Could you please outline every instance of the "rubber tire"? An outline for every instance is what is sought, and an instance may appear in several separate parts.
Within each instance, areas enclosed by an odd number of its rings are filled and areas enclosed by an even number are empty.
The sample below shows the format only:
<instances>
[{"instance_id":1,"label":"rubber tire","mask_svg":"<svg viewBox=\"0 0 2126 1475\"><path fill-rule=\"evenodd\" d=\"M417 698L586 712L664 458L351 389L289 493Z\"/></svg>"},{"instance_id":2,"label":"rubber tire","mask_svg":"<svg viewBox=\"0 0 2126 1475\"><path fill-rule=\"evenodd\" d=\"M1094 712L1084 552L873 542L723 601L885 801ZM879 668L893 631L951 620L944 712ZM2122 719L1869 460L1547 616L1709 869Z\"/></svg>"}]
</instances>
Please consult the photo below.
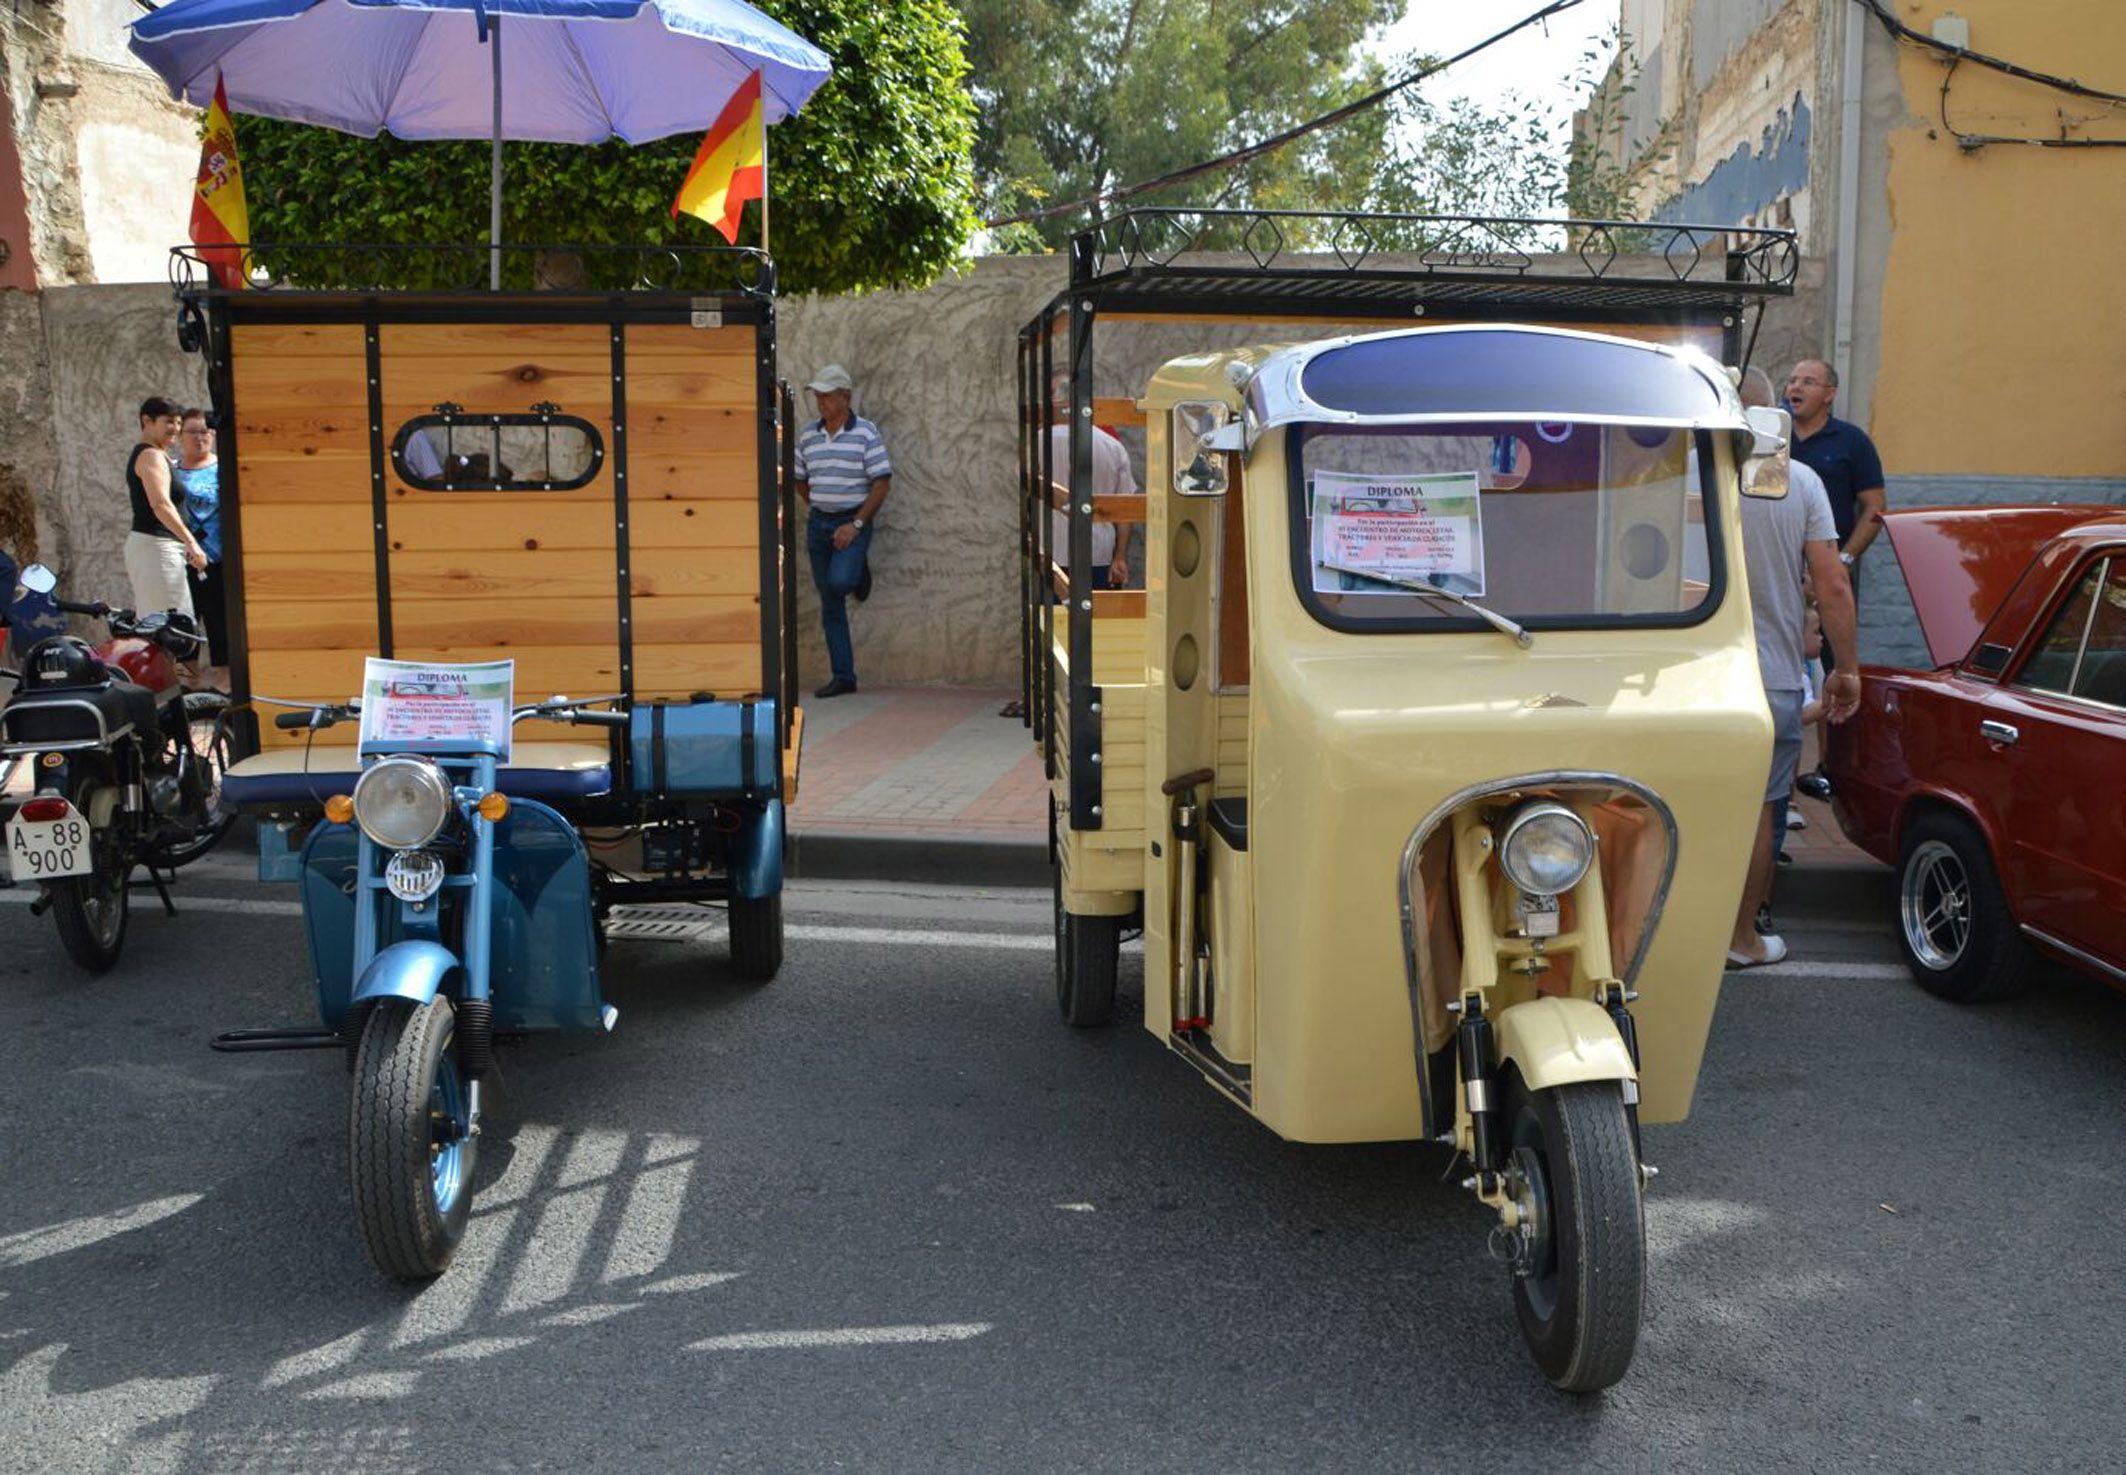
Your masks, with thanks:
<instances>
[{"instance_id":1,"label":"rubber tire","mask_svg":"<svg viewBox=\"0 0 2126 1475\"><path fill-rule=\"evenodd\" d=\"M1621 1087L1614 1081L1581 1082L1529 1093L1509 1070L1509 1142L1522 1143L1531 1119L1540 1135L1553 1221L1551 1232L1556 1291L1546 1308L1535 1298L1529 1277L1515 1276L1512 1297L1521 1332L1540 1370L1561 1392L1596 1393L1620 1380L1629 1368L1640 1333L1646 1273L1643 1183Z\"/></svg>"},{"instance_id":2,"label":"rubber tire","mask_svg":"<svg viewBox=\"0 0 2126 1475\"><path fill-rule=\"evenodd\" d=\"M447 997L440 996L418 1008L403 1001L385 1000L370 1009L357 1050L350 1110L350 1164L353 1205L359 1234L372 1261L382 1273L407 1282L431 1279L445 1271L462 1237L470 1213L479 1139L466 1140L460 1192L448 1213L438 1211L431 1178L429 1109L431 1091L444 1054L454 1047L454 1011Z\"/></svg>"},{"instance_id":3,"label":"rubber tire","mask_svg":"<svg viewBox=\"0 0 2126 1475\"><path fill-rule=\"evenodd\" d=\"M1056 935L1056 999L1061 1017L1074 1029L1102 1028L1111 1022L1115 1000L1122 918L1114 916L1086 916L1067 913L1063 908L1061 874L1059 867L1052 873Z\"/></svg>"},{"instance_id":4,"label":"rubber tire","mask_svg":"<svg viewBox=\"0 0 2126 1475\"><path fill-rule=\"evenodd\" d=\"M1954 1003L1968 1004L2002 1000L2026 991L2034 977L2036 959L2017 926L2002 889L1993 859L1980 833L1971 823L1957 815L1936 811L1915 818L1902 839L1897 880L1901 905L1895 928L1900 951L1916 982L1930 993ZM1971 928L1960 956L1949 968L1937 970L1922 963L1907 937L1901 907L1908 871L1919 848L1933 840L1950 847L1964 871L1968 887Z\"/></svg>"},{"instance_id":5,"label":"rubber tire","mask_svg":"<svg viewBox=\"0 0 2126 1475\"><path fill-rule=\"evenodd\" d=\"M94 875L49 883L51 913L65 951L76 965L93 974L104 974L116 964L122 954L129 916L129 865L120 865L107 851L119 841L109 833L100 847L92 833L91 850L99 868ZM108 937L99 937L87 913L87 901L96 891L109 889L107 872L116 869L116 921ZM90 812L89 794L98 785L80 781L71 788L70 801L85 818Z\"/></svg>"},{"instance_id":6,"label":"rubber tire","mask_svg":"<svg viewBox=\"0 0 2126 1475\"><path fill-rule=\"evenodd\" d=\"M209 823L189 841L165 847L155 854L155 864L175 870L210 852L226 834L235 821L237 811L224 805L219 811L210 813ZM199 722L219 722L229 705L228 697L218 692L189 692L183 696L183 705L188 732ZM221 772L225 772L230 761L228 732L224 726L212 761ZM217 773L212 794L218 799L220 781Z\"/></svg>"},{"instance_id":7,"label":"rubber tire","mask_svg":"<svg viewBox=\"0 0 2126 1475\"><path fill-rule=\"evenodd\" d=\"M784 930L781 892L757 900L732 896L728 908L730 955L734 971L744 980L764 982L774 979L782 965L784 950Z\"/></svg>"}]
</instances>

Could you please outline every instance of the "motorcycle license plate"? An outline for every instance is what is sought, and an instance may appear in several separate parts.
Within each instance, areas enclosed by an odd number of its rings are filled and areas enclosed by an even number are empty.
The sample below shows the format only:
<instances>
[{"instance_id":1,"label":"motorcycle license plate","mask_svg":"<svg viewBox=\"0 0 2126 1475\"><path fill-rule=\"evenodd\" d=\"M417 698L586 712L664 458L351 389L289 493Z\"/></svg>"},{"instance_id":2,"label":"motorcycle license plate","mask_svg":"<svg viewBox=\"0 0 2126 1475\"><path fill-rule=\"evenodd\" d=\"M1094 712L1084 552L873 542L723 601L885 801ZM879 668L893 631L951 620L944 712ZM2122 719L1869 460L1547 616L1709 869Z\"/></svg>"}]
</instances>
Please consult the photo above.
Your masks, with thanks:
<instances>
[{"instance_id":1,"label":"motorcycle license plate","mask_svg":"<svg viewBox=\"0 0 2126 1475\"><path fill-rule=\"evenodd\" d=\"M18 883L89 874L94 870L90 845L91 828L86 819L69 804L61 818L39 822L12 820L6 828L5 845L13 879Z\"/></svg>"}]
</instances>

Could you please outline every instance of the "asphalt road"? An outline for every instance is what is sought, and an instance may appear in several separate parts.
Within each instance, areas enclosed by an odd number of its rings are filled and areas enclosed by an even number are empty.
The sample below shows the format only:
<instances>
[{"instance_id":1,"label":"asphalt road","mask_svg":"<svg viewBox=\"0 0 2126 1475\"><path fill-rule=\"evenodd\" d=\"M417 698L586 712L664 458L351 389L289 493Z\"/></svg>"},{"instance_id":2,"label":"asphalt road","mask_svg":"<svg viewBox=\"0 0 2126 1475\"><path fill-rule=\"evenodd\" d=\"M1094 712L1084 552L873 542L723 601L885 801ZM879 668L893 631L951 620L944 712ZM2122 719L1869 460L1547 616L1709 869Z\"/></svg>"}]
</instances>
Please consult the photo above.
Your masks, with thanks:
<instances>
[{"instance_id":1,"label":"asphalt road","mask_svg":"<svg viewBox=\"0 0 2126 1475\"><path fill-rule=\"evenodd\" d=\"M7 1470L351 1471L502 1469L1229 1470L1495 1468L2097 1469L2126 1461L2120 1346L2126 1134L2126 997L2060 979L2018 1004L1971 1012L1937 1004L1898 976L1879 932L1792 924L1805 965L1726 984L1693 1120L1649 1132L1651 1283L1644 1340L1627 1382L1596 1399L1555 1395L1524 1357L1478 1207L1445 1182L1435 1149L1290 1147L1228 1106L1137 1028L1073 1035L1053 1017L1044 894L818 885L793 892L788 967L772 986L740 985L711 944L620 941L607 962L615 1035L540 1038L505 1053L506 1088L490 1097L475 1218L455 1266L425 1290L381 1282L354 1237L345 1180L346 1072L332 1054L212 1055L204 1042L218 1028L306 1021L291 892L244 884L242 857L212 857L178 920L139 907L121 968L99 981L78 976L18 892L0 892L0 1460Z\"/></svg>"}]
</instances>

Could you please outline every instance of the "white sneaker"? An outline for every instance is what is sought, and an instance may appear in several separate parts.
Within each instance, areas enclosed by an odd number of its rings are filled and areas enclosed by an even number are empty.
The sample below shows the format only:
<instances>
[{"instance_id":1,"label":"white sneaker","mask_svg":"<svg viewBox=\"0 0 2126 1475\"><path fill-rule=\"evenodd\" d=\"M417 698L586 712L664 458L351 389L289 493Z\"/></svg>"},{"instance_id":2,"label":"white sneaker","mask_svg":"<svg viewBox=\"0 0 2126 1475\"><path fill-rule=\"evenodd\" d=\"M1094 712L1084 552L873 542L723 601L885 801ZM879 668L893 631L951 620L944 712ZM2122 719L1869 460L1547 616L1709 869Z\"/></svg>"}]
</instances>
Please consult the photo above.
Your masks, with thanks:
<instances>
[{"instance_id":1,"label":"white sneaker","mask_svg":"<svg viewBox=\"0 0 2126 1475\"><path fill-rule=\"evenodd\" d=\"M1808 826L1808 819L1797 809L1790 808L1787 815L1786 828L1790 831L1805 830Z\"/></svg>"}]
</instances>

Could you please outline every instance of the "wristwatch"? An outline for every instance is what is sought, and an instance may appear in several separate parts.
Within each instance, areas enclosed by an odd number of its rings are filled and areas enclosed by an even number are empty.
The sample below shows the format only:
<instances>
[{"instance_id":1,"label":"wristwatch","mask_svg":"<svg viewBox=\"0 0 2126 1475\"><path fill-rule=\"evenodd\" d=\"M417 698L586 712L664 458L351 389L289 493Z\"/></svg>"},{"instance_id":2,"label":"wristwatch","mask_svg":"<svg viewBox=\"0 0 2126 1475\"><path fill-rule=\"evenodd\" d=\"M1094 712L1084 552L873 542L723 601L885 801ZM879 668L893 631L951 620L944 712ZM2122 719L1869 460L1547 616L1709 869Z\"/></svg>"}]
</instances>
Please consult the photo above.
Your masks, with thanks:
<instances>
[{"instance_id":1,"label":"wristwatch","mask_svg":"<svg viewBox=\"0 0 2126 1475\"><path fill-rule=\"evenodd\" d=\"M850 526L859 531L863 530L865 526L864 520L860 515L851 519Z\"/></svg>"},{"instance_id":2,"label":"wristwatch","mask_svg":"<svg viewBox=\"0 0 2126 1475\"><path fill-rule=\"evenodd\" d=\"M1838 555L1840 560L1843 565L1849 568L1855 564L1855 555L1849 551L1841 550Z\"/></svg>"}]
</instances>

